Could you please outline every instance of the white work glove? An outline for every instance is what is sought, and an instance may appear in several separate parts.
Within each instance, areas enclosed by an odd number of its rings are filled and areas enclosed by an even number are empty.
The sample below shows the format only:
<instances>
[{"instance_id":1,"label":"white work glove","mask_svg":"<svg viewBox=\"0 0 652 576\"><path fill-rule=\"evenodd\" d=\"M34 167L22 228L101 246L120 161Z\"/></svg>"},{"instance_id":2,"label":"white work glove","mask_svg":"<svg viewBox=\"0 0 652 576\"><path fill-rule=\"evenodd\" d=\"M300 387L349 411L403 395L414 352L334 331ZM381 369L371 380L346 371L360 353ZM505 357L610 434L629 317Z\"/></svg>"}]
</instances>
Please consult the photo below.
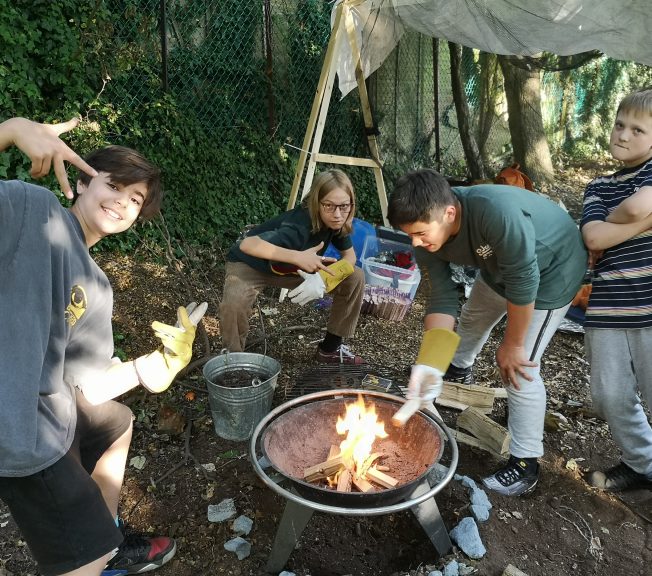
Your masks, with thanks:
<instances>
[{"instance_id":1,"label":"white work glove","mask_svg":"<svg viewBox=\"0 0 652 576\"><path fill-rule=\"evenodd\" d=\"M293 303L304 305L313 300L323 297L326 287L324 281L319 273L307 273L298 269L298 273L304 280L301 284L289 292L288 295Z\"/></svg>"},{"instance_id":2,"label":"white work glove","mask_svg":"<svg viewBox=\"0 0 652 576\"><path fill-rule=\"evenodd\" d=\"M416 364L412 366L410 379L408 385L407 399L417 399L421 400L421 408L425 409L432 407L433 400L440 395L443 389L443 373L436 368L423 364Z\"/></svg>"}]
</instances>

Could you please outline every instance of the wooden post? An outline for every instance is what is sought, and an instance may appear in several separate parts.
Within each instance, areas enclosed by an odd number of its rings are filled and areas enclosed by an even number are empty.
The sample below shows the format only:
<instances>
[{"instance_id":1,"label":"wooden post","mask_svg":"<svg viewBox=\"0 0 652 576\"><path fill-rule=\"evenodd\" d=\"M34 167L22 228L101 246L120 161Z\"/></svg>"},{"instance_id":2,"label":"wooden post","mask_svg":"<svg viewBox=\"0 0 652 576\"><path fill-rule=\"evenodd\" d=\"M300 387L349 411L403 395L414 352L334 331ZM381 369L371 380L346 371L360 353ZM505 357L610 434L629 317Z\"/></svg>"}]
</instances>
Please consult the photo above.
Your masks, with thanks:
<instances>
[{"instance_id":1,"label":"wooden post","mask_svg":"<svg viewBox=\"0 0 652 576\"><path fill-rule=\"evenodd\" d=\"M328 77L331 70L334 66L333 58L336 46L339 39L338 32L340 28L342 13L342 3L336 7L336 13L332 32L328 44L324 62L318 83L300 154L291 191L290 198L288 202L287 208L291 209L295 206L299 186L302 178L308 152L316 124L319 111L323 101ZM328 101L326 107L328 109Z\"/></svg>"},{"instance_id":2,"label":"wooden post","mask_svg":"<svg viewBox=\"0 0 652 576\"><path fill-rule=\"evenodd\" d=\"M309 151L310 155L301 197L302 199L309 193L317 163L325 163L367 167L373 169L384 225L389 226L387 218L387 200L378 145L374 131L374 124L363 72L360 53L355 32L355 24L351 10L362 0L345 0L336 6L334 22L321 73L306 130L287 207L289 210L295 206ZM339 42L346 39L349 41L361 103L367 139L372 158L359 158L320 153L321 142L325 126L336 73L336 55Z\"/></svg>"}]
</instances>

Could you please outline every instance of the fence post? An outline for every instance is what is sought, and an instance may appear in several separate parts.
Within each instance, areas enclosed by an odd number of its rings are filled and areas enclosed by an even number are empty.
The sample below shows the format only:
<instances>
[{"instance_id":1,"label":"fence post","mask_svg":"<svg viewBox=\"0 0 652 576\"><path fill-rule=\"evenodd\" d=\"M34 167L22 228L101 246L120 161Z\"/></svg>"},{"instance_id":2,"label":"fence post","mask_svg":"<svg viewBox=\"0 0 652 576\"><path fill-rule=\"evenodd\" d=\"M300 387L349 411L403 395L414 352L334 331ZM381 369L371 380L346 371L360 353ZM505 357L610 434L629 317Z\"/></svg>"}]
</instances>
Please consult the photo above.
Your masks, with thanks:
<instances>
[{"instance_id":1,"label":"fence post","mask_svg":"<svg viewBox=\"0 0 652 576\"><path fill-rule=\"evenodd\" d=\"M161 76L162 88L164 92L168 92L168 66L167 68L168 61L167 57L168 53L167 40L167 25L166 4L166 0L160 0L160 26L161 48L161 59L162 67Z\"/></svg>"}]
</instances>

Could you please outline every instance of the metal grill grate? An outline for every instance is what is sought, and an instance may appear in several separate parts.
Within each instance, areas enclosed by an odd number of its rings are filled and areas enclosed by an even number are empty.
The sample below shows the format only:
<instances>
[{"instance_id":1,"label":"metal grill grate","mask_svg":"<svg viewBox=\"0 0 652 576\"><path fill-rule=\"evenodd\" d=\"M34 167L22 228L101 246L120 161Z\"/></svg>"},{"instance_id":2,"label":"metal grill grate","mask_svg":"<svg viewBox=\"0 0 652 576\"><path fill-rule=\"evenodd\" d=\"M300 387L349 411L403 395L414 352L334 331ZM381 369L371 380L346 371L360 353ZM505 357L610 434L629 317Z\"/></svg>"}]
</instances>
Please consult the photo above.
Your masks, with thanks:
<instances>
[{"instance_id":1,"label":"metal grill grate","mask_svg":"<svg viewBox=\"0 0 652 576\"><path fill-rule=\"evenodd\" d=\"M285 394L276 395L275 405L311 393L336 389L355 389L385 392L399 396L405 396L398 385L394 383L387 372L369 365L358 366L344 365L319 365L300 374L293 385L286 387Z\"/></svg>"}]
</instances>

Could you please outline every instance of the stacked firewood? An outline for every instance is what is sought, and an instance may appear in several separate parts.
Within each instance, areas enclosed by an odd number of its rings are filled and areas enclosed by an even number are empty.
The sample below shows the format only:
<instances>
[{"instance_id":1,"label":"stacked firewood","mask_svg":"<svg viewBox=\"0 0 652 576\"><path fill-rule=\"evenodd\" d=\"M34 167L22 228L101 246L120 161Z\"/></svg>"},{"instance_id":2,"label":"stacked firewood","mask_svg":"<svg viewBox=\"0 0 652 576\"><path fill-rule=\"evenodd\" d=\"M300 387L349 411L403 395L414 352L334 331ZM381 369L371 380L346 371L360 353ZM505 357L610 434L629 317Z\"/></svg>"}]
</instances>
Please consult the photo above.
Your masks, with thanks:
<instances>
[{"instance_id":1,"label":"stacked firewood","mask_svg":"<svg viewBox=\"0 0 652 576\"><path fill-rule=\"evenodd\" d=\"M390 468L379 463L385 456L381 453L373 453L365 459L364 464L358 469L340 454L338 446L331 446L327 460L304 470L304 481L312 483L321 483L326 480L327 485L340 492L349 492L353 491L366 492L376 491L377 487L386 488L394 488L399 481L386 473Z\"/></svg>"}]
</instances>

